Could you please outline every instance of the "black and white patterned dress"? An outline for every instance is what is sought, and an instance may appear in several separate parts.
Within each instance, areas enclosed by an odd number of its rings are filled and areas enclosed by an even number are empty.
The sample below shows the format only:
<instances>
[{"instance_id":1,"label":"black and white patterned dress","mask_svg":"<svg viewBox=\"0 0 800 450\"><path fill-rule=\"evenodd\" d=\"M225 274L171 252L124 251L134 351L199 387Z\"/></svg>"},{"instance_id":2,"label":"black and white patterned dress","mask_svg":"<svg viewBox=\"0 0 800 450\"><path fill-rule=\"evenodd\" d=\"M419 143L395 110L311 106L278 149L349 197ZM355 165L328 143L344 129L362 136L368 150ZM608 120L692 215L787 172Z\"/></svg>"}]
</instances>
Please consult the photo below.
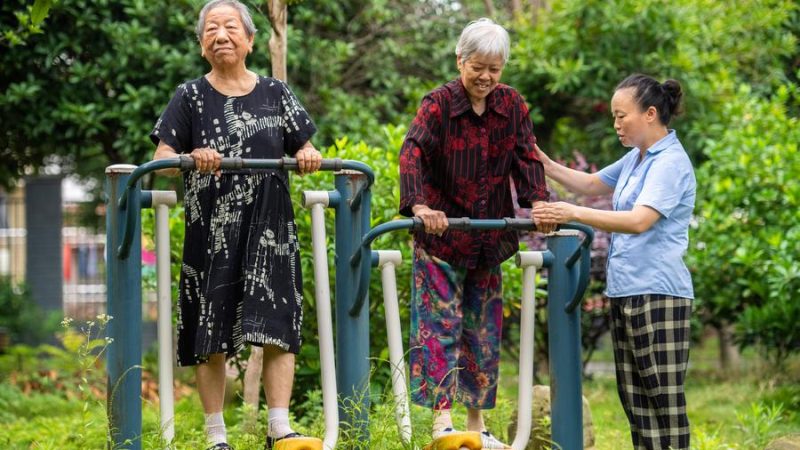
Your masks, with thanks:
<instances>
[{"instance_id":1,"label":"black and white patterned dress","mask_svg":"<svg viewBox=\"0 0 800 450\"><path fill-rule=\"evenodd\" d=\"M184 173L185 236L179 295L178 330L178 363L181 367L205 362L212 353L236 354L246 342L257 345L275 345L294 354L300 351L302 318L302 282L297 238L287 176L283 171L255 171L223 172L220 177L195 171ZM215 149L224 157L275 159L294 154L317 131L312 120L286 84L275 79L260 76L253 91L243 96L227 96L220 93L203 77L180 85L149 137L157 145L161 140L179 153L190 153L193 149L207 147Z\"/></svg>"}]
</instances>

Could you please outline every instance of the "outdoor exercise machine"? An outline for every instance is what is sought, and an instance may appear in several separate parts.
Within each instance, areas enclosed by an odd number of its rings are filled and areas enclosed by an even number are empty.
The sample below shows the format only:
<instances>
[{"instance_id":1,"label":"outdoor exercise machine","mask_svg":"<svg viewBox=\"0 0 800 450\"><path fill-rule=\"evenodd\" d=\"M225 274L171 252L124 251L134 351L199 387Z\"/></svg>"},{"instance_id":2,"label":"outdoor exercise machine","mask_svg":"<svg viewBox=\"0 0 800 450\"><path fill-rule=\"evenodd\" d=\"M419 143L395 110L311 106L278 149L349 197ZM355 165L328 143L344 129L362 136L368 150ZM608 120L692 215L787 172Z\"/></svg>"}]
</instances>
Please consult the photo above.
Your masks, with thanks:
<instances>
[{"instance_id":1,"label":"outdoor exercise machine","mask_svg":"<svg viewBox=\"0 0 800 450\"><path fill-rule=\"evenodd\" d=\"M326 426L324 444L327 450L334 447L338 433L339 417L360 439L360 448L369 448L368 419L369 404L368 385L370 369L368 298L370 268L378 263L378 256L362 243L370 229L370 200L374 174L367 164L358 161L324 159L321 169L336 171L334 190L304 195L304 202L317 216L327 207L335 209L335 233L336 271L335 278L336 326L334 338L325 337L324 325L320 327L321 371L335 375L323 377L323 404ZM140 450L142 429L141 410L141 209L161 205L160 195L140 189L143 175L162 169L192 170L195 164L190 157L183 157L148 162L140 166L114 165L106 168L107 230L107 313L115 318L109 322L107 333L112 339L107 355L108 387L107 397L110 431L110 446L116 449ZM576 233L566 235L562 232L548 238L548 251L552 253L553 262L549 268L549 316L551 359L553 441L565 450L582 448L582 419L579 303L588 280L590 229L581 228L587 235L580 243ZM223 158L221 169L297 170L297 161L290 158L271 160ZM163 437L171 437L172 412L162 415ZM315 278L327 284L327 267L315 267ZM318 304L329 290L319 283L317 288ZM336 352L333 363L325 359L334 353L329 345L332 341L342 351ZM337 410L329 399L338 393L340 399ZM325 248L324 239L315 245L315 254ZM171 341L168 359L171 367ZM161 379L159 384L172 384ZM156 238L165 242L169 238Z\"/></svg>"},{"instance_id":2,"label":"outdoor exercise machine","mask_svg":"<svg viewBox=\"0 0 800 450\"><path fill-rule=\"evenodd\" d=\"M562 449L577 449L583 446L581 409L575 414L575 402L582 409L581 374L580 319L578 306L588 284L590 264L590 246L593 236L592 228L578 224L565 224L548 238L548 250L539 252L526 251L517 253L516 264L523 269L523 284L521 300L519 373L518 380L518 421L512 449L523 450L529 442L532 419L532 397L534 358L535 286L536 270L545 267L549 269L548 286L549 295L548 312L551 364L553 441ZM401 253L396 250L370 251L371 243L382 234L398 230L422 230L425 226L419 218L392 221L378 225L364 236L359 253L354 254L351 263L356 264L370 256L372 265L381 268L385 315L390 355L391 375L397 425L402 442L411 445L411 425L397 292L394 268L401 263ZM466 218L448 218L448 229L471 230L513 229L522 231L536 229L530 219L507 218L496 220L478 220ZM454 433L437 439L424 448L434 450L481 450L481 436L476 432ZM365 295L364 288L369 281L360 283L359 298ZM582 231L586 237L577 245L577 231Z\"/></svg>"},{"instance_id":3,"label":"outdoor exercise machine","mask_svg":"<svg viewBox=\"0 0 800 450\"><path fill-rule=\"evenodd\" d=\"M113 165L106 168L107 232L107 313L114 318L109 323L107 332L112 341L109 345L107 359L108 382L107 397L110 431L110 448L140 450L142 445L141 378L142 353L141 348L142 309L141 302L141 208L157 207L157 242L160 361L160 384L162 427L162 436L168 443L174 436L172 404L172 352L171 303L169 281L169 243L167 218L162 207L176 204L175 192L145 191L141 190L141 178L148 173L163 169L194 170L194 162L189 156L147 162L139 167L131 165ZM321 169L337 171L333 199L345 198L343 202L334 201L329 204L337 208L337 234L359 236L363 225L369 226L370 188L374 181L372 170L362 162L334 159L323 161ZM326 430L324 439L319 446L292 440L291 450L335 449L339 423L337 403L336 371L334 357L330 305L320 300L327 293L327 274L317 288L317 318L319 323L323 396ZM298 170L296 159L264 160L233 158L224 158L220 169ZM349 317L345 311L344 317L337 317L337 324L349 332L337 332L337 340L363 342L368 352L368 326L348 326ZM339 386L338 391L353 396L364 389L363 385ZM349 369L368 372L369 359L365 358L361 366ZM348 284L337 279L337 298L346 296L339 291ZM286 440L275 449L289 448Z\"/></svg>"}]
</instances>

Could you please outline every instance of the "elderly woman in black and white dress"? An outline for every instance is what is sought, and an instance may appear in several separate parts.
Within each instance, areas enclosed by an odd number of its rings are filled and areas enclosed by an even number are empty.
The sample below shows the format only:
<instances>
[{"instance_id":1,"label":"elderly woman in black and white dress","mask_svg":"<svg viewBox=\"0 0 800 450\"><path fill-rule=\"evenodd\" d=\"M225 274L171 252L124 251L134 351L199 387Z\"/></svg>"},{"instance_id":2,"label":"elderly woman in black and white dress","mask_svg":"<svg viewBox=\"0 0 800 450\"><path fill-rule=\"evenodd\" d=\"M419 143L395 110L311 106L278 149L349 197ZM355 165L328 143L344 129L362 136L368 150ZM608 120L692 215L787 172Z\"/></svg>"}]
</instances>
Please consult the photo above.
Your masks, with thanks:
<instances>
[{"instance_id":1,"label":"elderly woman in black and white dress","mask_svg":"<svg viewBox=\"0 0 800 450\"><path fill-rule=\"evenodd\" d=\"M248 71L244 60L253 48L255 28L247 7L238 1L214 0L207 3L200 14L196 30L202 56L212 65L209 73L180 85L149 136L157 146L153 159L170 158L187 153L194 159L197 170L185 174L185 236L179 295L178 364L184 366L196 365L198 390L206 416L206 430L211 450L230 449L222 416L225 381L225 360L250 344L264 347L263 381L270 414L266 448L270 450L277 440L300 437L289 425L288 412L294 375L295 356L301 346L302 286L297 237L286 172L219 171L222 157L276 159L288 155L296 157L301 172L313 172L321 166L321 156L309 140L316 130L311 118L285 83Z\"/></svg>"}]
</instances>

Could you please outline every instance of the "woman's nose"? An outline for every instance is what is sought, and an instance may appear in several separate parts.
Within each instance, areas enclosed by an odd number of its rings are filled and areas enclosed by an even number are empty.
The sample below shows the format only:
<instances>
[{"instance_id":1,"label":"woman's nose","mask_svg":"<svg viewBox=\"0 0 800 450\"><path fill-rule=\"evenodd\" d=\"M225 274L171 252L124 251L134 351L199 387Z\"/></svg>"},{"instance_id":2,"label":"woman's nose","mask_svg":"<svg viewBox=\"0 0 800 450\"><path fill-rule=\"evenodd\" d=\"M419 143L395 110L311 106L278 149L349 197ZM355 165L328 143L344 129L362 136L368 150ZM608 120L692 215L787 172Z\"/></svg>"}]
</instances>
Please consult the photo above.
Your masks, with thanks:
<instances>
[{"instance_id":1,"label":"woman's nose","mask_svg":"<svg viewBox=\"0 0 800 450\"><path fill-rule=\"evenodd\" d=\"M215 35L215 40L220 41L220 40L224 41L228 40L227 31L224 27L220 27L217 31Z\"/></svg>"}]
</instances>

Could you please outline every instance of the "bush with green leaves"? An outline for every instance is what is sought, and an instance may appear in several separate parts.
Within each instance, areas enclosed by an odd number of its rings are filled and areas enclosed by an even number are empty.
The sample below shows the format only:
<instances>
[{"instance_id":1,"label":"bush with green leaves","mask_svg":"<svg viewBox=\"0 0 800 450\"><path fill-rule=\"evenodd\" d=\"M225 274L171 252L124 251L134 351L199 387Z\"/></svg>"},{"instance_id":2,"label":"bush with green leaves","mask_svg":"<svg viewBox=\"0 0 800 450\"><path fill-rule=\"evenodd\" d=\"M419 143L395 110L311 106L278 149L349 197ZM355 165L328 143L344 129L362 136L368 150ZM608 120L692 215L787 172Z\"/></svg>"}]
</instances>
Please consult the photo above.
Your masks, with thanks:
<instances>
[{"instance_id":1,"label":"bush with green leaves","mask_svg":"<svg viewBox=\"0 0 800 450\"><path fill-rule=\"evenodd\" d=\"M790 0L770 0L758 2L720 2L712 0L643 1L639 0L588 1L578 0L556 1L536 25L520 24L515 26L511 60L504 74L504 80L519 90L531 104L532 115L543 149L565 158L576 148L602 166L619 158L623 152L613 130L608 105L614 86L632 72L644 72L660 79L675 78L681 82L685 91L686 117L675 124L691 156L698 161L706 156L702 150L708 137L707 127L722 120L721 108L737 93L716 89L719 78L752 85L754 92L761 94L772 90L795 72L786 70L793 62L798 39L796 27L798 4Z\"/></svg>"},{"instance_id":2,"label":"bush with green leaves","mask_svg":"<svg viewBox=\"0 0 800 450\"><path fill-rule=\"evenodd\" d=\"M27 286L22 283L15 283L8 277L0 277L0 328L5 328L10 336L11 344L37 344L52 338L53 334L59 327L61 316L58 312L45 313L33 300Z\"/></svg>"},{"instance_id":3,"label":"bush with green leaves","mask_svg":"<svg viewBox=\"0 0 800 450\"><path fill-rule=\"evenodd\" d=\"M405 135L405 127L388 125L382 128L382 135L373 138L381 144L369 145L362 141L354 142L345 137L336 140L335 144L322 150L324 158L336 158L362 161L371 167L375 174L375 183L372 188L371 215L371 227L400 217L398 212L399 198L399 179L398 152ZM299 240L301 244L301 262L304 278L304 309L305 325L303 329L304 344L300 353L295 391L303 394L319 384L319 355L316 318L316 301L314 288L310 212L300 206L301 192L308 190L333 190L333 177L328 171L301 177L293 176L291 182ZM370 334L370 346L375 367L371 383L373 392L377 392L388 383L390 375L387 336L377 331L386 329L379 272L375 268L372 273L369 294L370 329L375 331ZM403 263L396 270L402 324L408 324L409 320L407 307L410 287L411 236L406 232L401 231L385 234L373 243L373 249L400 250L403 254ZM335 290L335 240L345 238L334 236L334 212L329 209L326 213L326 230L327 234L331 289ZM335 302L333 291L330 298Z\"/></svg>"},{"instance_id":4,"label":"bush with green leaves","mask_svg":"<svg viewBox=\"0 0 800 450\"><path fill-rule=\"evenodd\" d=\"M796 325L800 320L800 187L800 175L800 120L787 114L787 105L798 105L800 91L796 85L786 84L767 100L756 96L748 86L736 86L736 100L726 105L724 115L730 120L709 129L709 146L705 149L708 160L697 172L699 186L696 223L691 233L689 261L695 285L698 308L705 322L718 326L738 323L737 336L742 346L760 345L775 362L782 362L789 353L800 351L800 330Z\"/></svg>"}]
</instances>

